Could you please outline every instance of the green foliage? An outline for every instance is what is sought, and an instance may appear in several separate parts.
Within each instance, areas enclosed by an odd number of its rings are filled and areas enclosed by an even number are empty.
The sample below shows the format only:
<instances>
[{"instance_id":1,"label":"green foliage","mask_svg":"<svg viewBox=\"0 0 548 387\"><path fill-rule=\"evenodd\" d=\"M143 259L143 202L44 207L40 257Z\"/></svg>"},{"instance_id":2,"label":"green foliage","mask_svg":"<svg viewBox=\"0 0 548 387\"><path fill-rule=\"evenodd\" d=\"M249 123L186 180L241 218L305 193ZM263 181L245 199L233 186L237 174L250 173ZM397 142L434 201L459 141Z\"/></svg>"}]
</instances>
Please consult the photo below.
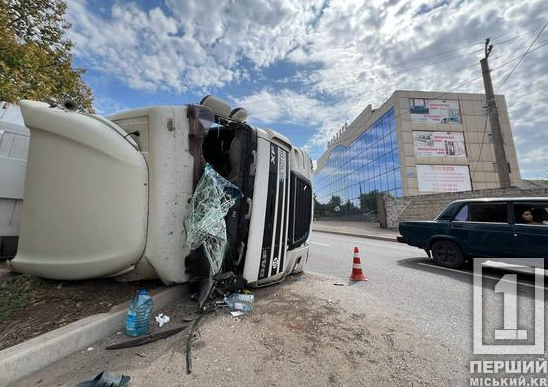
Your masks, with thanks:
<instances>
[{"instance_id":1,"label":"green foliage","mask_svg":"<svg viewBox=\"0 0 548 387\"><path fill-rule=\"evenodd\" d=\"M93 99L91 90L82 80L83 69L72 67L72 61L71 50L74 44L64 37L64 32L71 26L64 18L67 6L62 0L0 0L0 70L0 100L15 102L21 99L45 100L49 98L61 99L70 98L74 100L82 110L91 112Z\"/></svg>"},{"instance_id":2,"label":"green foliage","mask_svg":"<svg viewBox=\"0 0 548 387\"><path fill-rule=\"evenodd\" d=\"M377 196L380 191L374 190L370 192L360 194L359 199L359 207L349 200L343 204L340 196L333 195L327 204L322 204L314 197L314 218L329 217L333 217L353 215L358 215L375 214L377 210Z\"/></svg>"},{"instance_id":3,"label":"green foliage","mask_svg":"<svg viewBox=\"0 0 548 387\"><path fill-rule=\"evenodd\" d=\"M20 275L13 279L0 284L0 323L6 320L15 312L19 310L25 309L35 296L35 291L34 289L39 280L33 277L26 275Z\"/></svg>"},{"instance_id":4,"label":"green foliage","mask_svg":"<svg viewBox=\"0 0 548 387\"><path fill-rule=\"evenodd\" d=\"M341 200L340 196L333 195L327 205L332 209L341 205Z\"/></svg>"},{"instance_id":5,"label":"green foliage","mask_svg":"<svg viewBox=\"0 0 548 387\"><path fill-rule=\"evenodd\" d=\"M335 213L340 213L341 207L341 200L340 196L333 195L328 203L322 205L314 196L314 216L316 217L331 216Z\"/></svg>"},{"instance_id":6,"label":"green foliage","mask_svg":"<svg viewBox=\"0 0 548 387\"><path fill-rule=\"evenodd\" d=\"M377 210L377 195L379 194L379 190L374 190L368 193L362 193L359 198L360 204L360 209L365 213L370 211Z\"/></svg>"}]
</instances>

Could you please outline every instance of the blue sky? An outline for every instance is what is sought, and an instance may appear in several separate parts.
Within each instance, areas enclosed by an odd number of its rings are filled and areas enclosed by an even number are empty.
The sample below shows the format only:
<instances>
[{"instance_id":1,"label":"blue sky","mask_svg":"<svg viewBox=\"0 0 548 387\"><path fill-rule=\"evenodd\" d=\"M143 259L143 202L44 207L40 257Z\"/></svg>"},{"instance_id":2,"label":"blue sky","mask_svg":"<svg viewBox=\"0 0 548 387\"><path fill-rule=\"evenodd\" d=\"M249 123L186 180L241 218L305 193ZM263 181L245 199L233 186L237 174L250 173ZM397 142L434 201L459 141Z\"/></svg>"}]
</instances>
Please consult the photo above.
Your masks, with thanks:
<instances>
[{"instance_id":1,"label":"blue sky","mask_svg":"<svg viewBox=\"0 0 548 387\"><path fill-rule=\"evenodd\" d=\"M158 104L181 104L199 101L204 96L211 93L229 101L233 107L242 106L248 110L250 122L259 126L268 126L288 136L296 145L305 147L316 160L325 148L327 140L346 122L351 122L368 103L378 107L395 89L446 91L480 74L479 62L484 38L491 37L494 44L490 66L494 68L524 53L548 19L548 5L545 0L437 0L415 1L391 0L349 1L305 0L171 0L131 1L69 0L67 17L73 24L68 36L75 42L75 64L88 70L84 78L94 91L96 111L104 115L125 109ZM548 27L532 48L540 47L528 55L501 88L497 88L516 62L508 64L492 72L496 92L506 94L522 175L529 178L540 177L548 168L548 59ZM484 92L480 79L458 90L462 92Z\"/></svg>"}]
</instances>

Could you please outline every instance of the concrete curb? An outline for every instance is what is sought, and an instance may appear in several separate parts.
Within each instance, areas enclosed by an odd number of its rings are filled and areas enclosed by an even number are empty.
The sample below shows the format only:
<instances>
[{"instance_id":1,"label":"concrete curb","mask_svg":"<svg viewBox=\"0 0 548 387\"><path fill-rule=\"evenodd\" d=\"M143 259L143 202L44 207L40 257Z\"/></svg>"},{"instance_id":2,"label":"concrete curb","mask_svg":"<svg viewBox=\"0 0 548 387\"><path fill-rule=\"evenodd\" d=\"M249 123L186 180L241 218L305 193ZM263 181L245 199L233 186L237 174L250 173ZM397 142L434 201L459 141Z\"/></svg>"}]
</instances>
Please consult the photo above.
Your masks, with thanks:
<instances>
[{"instance_id":1,"label":"concrete curb","mask_svg":"<svg viewBox=\"0 0 548 387\"><path fill-rule=\"evenodd\" d=\"M348 236L356 237L379 240L393 242L398 242L396 238L394 237L390 237L371 234L363 234L337 231L314 229L311 231L316 232L327 233L332 234Z\"/></svg>"},{"instance_id":2,"label":"concrete curb","mask_svg":"<svg viewBox=\"0 0 548 387\"><path fill-rule=\"evenodd\" d=\"M128 302L116 306L106 313L90 316L7 349L0 351L0 386L5 386L18 380L55 362L87 347L93 343L123 329ZM188 285L177 285L162 289L151 295L154 302L154 312L183 297L189 293Z\"/></svg>"}]
</instances>

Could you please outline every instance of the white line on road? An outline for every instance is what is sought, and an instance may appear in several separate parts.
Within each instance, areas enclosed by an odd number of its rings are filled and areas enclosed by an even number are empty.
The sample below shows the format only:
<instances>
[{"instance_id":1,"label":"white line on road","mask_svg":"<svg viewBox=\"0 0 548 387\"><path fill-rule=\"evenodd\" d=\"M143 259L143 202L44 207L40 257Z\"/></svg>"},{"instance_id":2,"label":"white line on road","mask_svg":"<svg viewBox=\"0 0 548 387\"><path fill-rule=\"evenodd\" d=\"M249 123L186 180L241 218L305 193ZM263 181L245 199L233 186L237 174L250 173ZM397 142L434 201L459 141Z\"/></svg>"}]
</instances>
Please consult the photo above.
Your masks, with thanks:
<instances>
[{"instance_id":1,"label":"white line on road","mask_svg":"<svg viewBox=\"0 0 548 387\"><path fill-rule=\"evenodd\" d=\"M329 247L330 245L322 243L311 241L310 243L319 245L323 246L327 246Z\"/></svg>"},{"instance_id":2,"label":"white line on road","mask_svg":"<svg viewBox=\"0 0 548 387\"><path fill-rule=\"evenodd\" d=\"M445 270L454 272L462 274L466 274L472 276L477 275L479 275L472 272L465 271L456 269L448 268L440 266L428 264L427 263L417 262L418 266L419 265L425 266L441 270ZM497 280L497 281L501 279L500 277L494 277L486 275L482 275L482 278L492 279L493 280ZM531 284L528 284L523 282L519 282L520 285L532 288L536 288L536 286ZM544 289L544 287L539 287L539 289Z\"/></svg>"}]
</instances>

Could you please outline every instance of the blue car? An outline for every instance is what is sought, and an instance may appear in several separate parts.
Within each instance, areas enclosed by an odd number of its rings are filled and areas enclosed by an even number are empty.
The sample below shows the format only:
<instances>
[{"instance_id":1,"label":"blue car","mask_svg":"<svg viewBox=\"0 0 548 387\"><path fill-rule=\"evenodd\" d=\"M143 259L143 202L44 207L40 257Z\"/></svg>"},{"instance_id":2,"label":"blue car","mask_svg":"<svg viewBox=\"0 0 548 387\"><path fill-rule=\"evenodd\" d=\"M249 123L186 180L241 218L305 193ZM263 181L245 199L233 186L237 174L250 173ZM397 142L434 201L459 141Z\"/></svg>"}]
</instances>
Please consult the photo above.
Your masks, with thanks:
<instances>
[{"instance_id":1,"label":"blue car","mask_svg":"<svg viewBox=\"0 0 548 387\"><path fill-rule=\"evenodd\" d=\"M479 257L494 258L548 258L548 197L538 197L534 198L497 198L460 200L450 203L434 221L408 221L400 222L399 229L401 235L397 241L423 249L439 264L446 267L458 268L468 263L471 258Z\"/></svg>"}]
</instances>

